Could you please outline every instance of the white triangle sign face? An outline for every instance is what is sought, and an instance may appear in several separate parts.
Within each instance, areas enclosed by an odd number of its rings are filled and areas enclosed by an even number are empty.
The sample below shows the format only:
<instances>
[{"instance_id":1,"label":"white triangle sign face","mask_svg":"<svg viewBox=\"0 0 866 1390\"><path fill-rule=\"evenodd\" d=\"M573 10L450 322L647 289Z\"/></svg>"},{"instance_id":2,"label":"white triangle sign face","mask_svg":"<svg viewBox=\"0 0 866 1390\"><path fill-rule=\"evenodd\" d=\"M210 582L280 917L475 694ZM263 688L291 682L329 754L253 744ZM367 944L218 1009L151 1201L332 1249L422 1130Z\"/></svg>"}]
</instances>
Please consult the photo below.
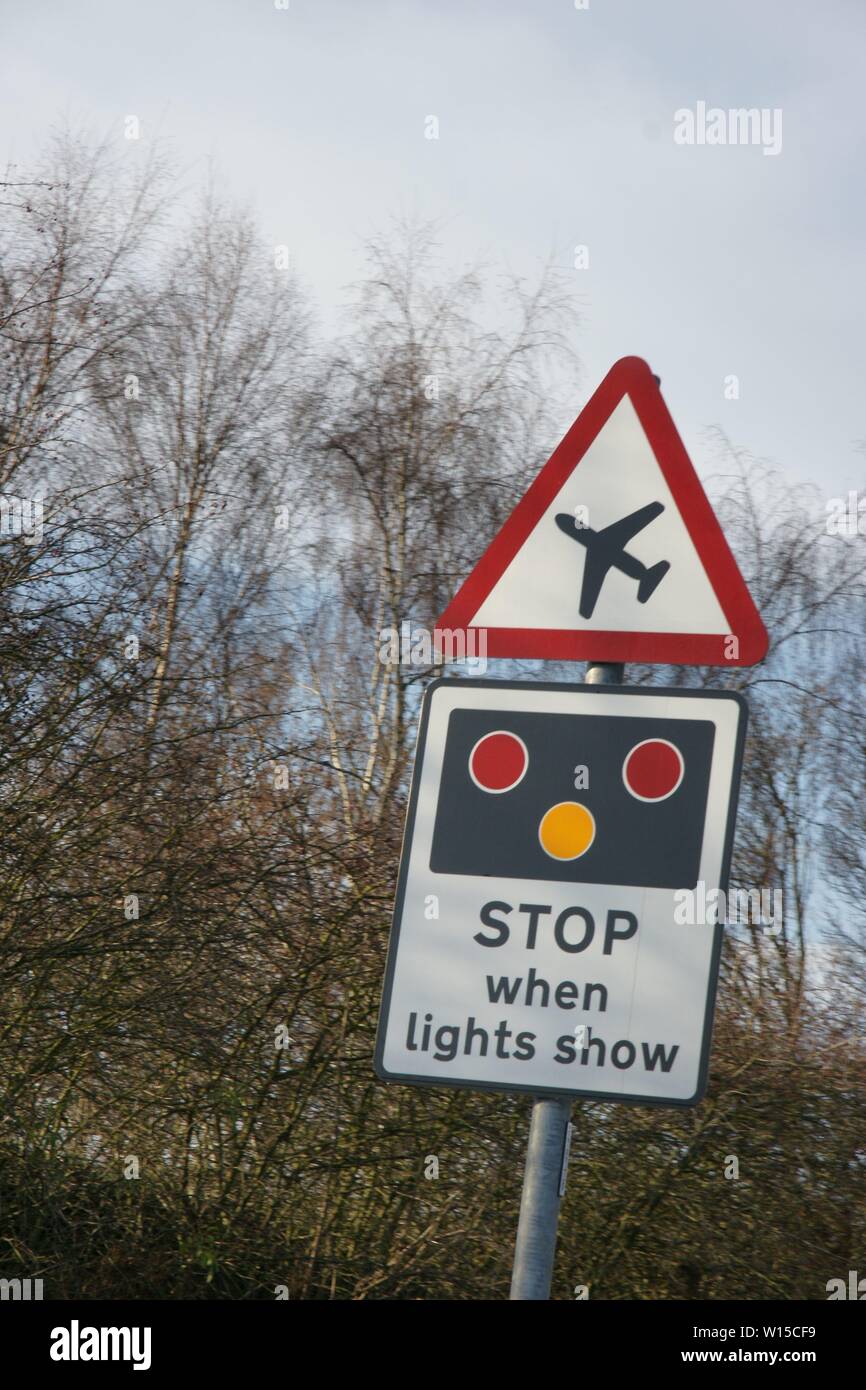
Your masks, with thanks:
<instances>
[{"instance_id":1,"label":"white triangle sign face","mask_svg":"<svg viewBox=\"0 0 866 1390\"><path fill-rule=\"evenodd\" d=\"M468 630L485 631L488 656L689 664L750 665L764 657L769 642L763 625L646 362L626 357L613 367L437 624L439 650L452 650L447 633L467 631L467 650L480 650Z\"/></svg>"}]
</instances>

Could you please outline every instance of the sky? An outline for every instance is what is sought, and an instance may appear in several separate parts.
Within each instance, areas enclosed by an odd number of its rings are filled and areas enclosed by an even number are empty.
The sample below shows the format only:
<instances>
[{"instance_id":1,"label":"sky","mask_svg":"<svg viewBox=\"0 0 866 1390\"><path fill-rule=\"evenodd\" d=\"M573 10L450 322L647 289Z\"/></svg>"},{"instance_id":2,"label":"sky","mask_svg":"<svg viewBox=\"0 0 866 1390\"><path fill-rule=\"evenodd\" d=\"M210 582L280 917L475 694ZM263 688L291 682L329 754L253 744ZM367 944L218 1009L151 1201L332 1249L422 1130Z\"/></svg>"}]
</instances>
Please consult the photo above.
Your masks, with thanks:
<instances>
[{"instance_id":1,"label":"sky","mask_svg":"<svg viewBox=\"0 0 866 1390\"><path fill-rule=\"evenodd\" d=\"M582 319L574 340L582 371L573 400L560 404L562 434L615 359L632 354L648 359L700 472L708 468L707 428L720 425L735 443L818 489L818 502L866 487L863 326L866 279L863 266L866 16L863 0L732 0L714 5L686 0L202 0L150 0L142 5L106 0L0 0L0 159L28 163L52 126L68 120L123 141L125 117L139 117L142 142L166 138L192 178L214 163L228 192L253 204L269 241L290 246L293 263L328 319L363 269L362 240L400 214L440 219L445 256L456 266L479 258L531 278L552 258L578 296ZM753 143L677 143L702 102L706 111L754 108L764 112L766 139ZM731 136L726 114L713 133Z\"/></svg>"}]
</instances>

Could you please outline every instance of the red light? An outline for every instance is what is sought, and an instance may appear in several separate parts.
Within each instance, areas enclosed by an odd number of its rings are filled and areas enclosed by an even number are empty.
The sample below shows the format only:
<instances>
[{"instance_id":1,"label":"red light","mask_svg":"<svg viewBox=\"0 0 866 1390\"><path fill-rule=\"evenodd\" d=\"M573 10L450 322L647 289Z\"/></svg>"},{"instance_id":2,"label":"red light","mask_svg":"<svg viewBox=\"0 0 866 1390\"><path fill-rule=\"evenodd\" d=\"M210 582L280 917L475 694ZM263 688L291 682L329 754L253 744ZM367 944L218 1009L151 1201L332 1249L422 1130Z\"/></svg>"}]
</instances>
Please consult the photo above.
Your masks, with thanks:
<instances>
[{"instance_id":1,"label":"red light","mask_svg":"<svg viewBox=\"0 0 866 1390\"><path fill-rule=\"evenodd\" d=\"M623 780L628 791L639 800L652 802L666 799L678 789L684 774L684 761L679 750L669 741L661 739L648 739L634 746L626 757L623 767Z\"/></svg>"},{"instance_id":2,"label":"red light","mask_svg":"<svg viewBox=\"0 0 866 1390\"><path fill-rule=\"evenodd\" d=\"M486 735L475 744L469 756L469 772L474 783L482 790L496 794L511 790L521 781L528 767L528 751L522 739L506 731L495 731Z\"/></svg>"}]
</instances>

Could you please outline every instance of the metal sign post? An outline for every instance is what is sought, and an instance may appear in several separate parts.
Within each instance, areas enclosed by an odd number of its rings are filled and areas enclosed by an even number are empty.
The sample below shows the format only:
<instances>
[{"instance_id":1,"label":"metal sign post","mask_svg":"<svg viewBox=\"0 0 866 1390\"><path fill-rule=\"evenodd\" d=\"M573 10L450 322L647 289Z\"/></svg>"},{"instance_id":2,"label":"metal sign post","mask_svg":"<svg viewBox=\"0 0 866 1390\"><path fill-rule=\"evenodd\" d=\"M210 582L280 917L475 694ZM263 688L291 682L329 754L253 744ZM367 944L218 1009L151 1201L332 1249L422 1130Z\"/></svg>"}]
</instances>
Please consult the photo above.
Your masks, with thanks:
<instances>
[{"instance_id":1,"label":"metal sign post","mask_svg":"<svg viewBox=\"0 0 866 1390\"><path fill-rule=\"evenodd\" d=\"M623 663L752 666L767 653L767 634L647 363L631 356L615 364L435 625L436 649L483 631L489 656L589 661L584 683L440 678L428 685L422 704L374 1059L376 1074L386 1082L518 1092L533 1100L510 1295L511 1300L546 1300L550 1296L560 1201L565 1188L572 1100L582 1096L619 1104L695 1105L705 1094L722 939L721 923L703 917L709 893L727 892L748 708L737 691L623 685Z\"/></svg>"},{"instance_id":2,"label":"metal sign post","mask_svg":"<svg viewBox=\"0 0 866 1390\"><path fill-rule=\"evenodd\" d=\"M572 1103L570 1098L553 1098L539 1097L533 1103L510 1292L510 1300L548 1300L554 1261L560 1198L560 1183Z\"/></svg>"},{"instance_id":3,"label":"metal sign post","mask_svg":"<svg viewBox=\"0 0 866 1390\"><path fill-rule=\"evenodd\" d=\"M510 1300L543 1301L549 1298L554 1263L558 1220L567 1152L572 1101L569 1097L559 1098L538 1097L533 1103L512 1274ZM621 684L623 679L623 664L589 663L585 684Z\"/></svg>"}]
</instances>

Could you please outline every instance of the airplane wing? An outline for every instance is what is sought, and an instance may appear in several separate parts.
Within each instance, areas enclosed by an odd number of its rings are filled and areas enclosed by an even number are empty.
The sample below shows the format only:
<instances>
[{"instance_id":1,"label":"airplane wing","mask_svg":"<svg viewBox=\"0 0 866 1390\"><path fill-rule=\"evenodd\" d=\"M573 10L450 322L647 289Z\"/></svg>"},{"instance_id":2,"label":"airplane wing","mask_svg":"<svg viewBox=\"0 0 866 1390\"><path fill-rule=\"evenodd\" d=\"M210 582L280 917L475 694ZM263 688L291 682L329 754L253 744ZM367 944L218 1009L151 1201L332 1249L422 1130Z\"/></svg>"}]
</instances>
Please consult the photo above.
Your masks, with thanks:
<instances>
[{"instance_id":1,"label":"airplane wing","mask_svg":"<svg viewBox=\"0 0 866 1390\"><path fill-rule=\"evenodd\" d=\"M604 537L606 554L612 555L623 549L634 536L665 510L663 503L653 502L617 522L612 524L598 532L599 537Z\"/></svg>"},{"instance_id":2,"label":"airplane wing","mask_svg":"<svg viewBox=\"0 0 866 1390\"><path fill-rule=\"evenodd\" d=\"M579 611L582 618L587 619L591 617L603 583L610 567L610 562L607 551L601 554L597 548L587 547L580 598Z\"/></svg>"}]
</instances>

